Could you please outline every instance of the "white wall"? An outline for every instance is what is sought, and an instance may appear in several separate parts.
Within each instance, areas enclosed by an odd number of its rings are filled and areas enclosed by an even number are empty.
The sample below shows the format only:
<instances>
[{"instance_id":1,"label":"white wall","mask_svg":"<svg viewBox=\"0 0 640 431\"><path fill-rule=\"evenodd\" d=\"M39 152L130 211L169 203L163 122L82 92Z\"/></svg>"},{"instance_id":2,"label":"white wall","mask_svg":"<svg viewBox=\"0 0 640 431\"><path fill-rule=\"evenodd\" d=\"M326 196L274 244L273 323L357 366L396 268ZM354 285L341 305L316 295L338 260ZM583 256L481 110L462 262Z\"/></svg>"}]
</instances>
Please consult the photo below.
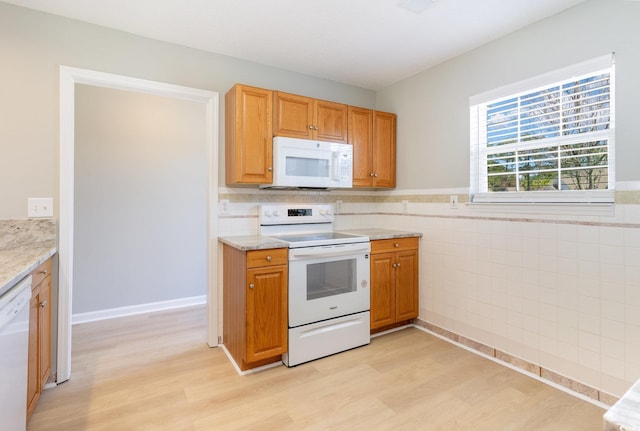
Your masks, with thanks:
<instances>
[{"instance_id":1,"label":"white wall","mask_svg":"<svg viewBox=\"0 0 640 431\"><path fill-rule=\"evenodd\" d=\"M391 215L377 218L380 225L414 229L423 233L420 318L549 369L618 397L640 376L640 158L637 102L640 98L640 30L640 2L617 0L591 0L382 90L377 95L378 108L398 113L398 200L405 189L410 208L409 215ZM469 97L482 92L611 52L616 52L616 204L601 214L570 208L535 207L528 209L505 206L486 208L461 205L455 211L449 208L447 195L460 193L462 202L467 200L469 181ZM378 204L369 211L392 212L392 204Z\"/></svg>"},{"instance_id":2,"label":"white wall","mask_svg":"<svg viewBox=\"0 0 640 431\"><path fill-rule=\"evenodd\" d=\"M207 182L206 107L204 103L76 84L75 97L75 168L74 267L73 313L77 314L135 305L206 295Z\"/></svg>"},{"instance_id":3,"label":"white wall","mask_svg":"<svg viewBox=\"0 0 640 431\"><path fill-rule=\"evenodd\" d=\"M0 69L0 140L2 147L0 162L0 172L4 181L0 182L0 219L26 217L27 197L54 197L55 212L57 216L58 178L59 66L64 65L215 91L220 94L220 102L224 104L224 94L237 82L366 107L374 107L375 95L373 91L315 78L271 67L135 36L129 34L6 4L0 2L0 56L3 65ZM220 110L219 126L220 157L219 176L220 184L224 184L224 108Z\"/></svg>"},{"instance_id":4,"label":"white wall","mask_svg":"<svg viewBox=\"0 0 640 431\"><path fill-rule=\"evenodd\" d=\"M640 181L637 117L637 102L640 98L640 34L637 24L640 19L640 2L620 0L591 0L433 68L381 90L377 96L377 108L398 113L397 162L399 166L397 184L399 189L426 189L460 187L469 187L469 97L502 86L615 51L616 60L616 153L616 176L618 181Z\"/></svg>"}]
</instances>

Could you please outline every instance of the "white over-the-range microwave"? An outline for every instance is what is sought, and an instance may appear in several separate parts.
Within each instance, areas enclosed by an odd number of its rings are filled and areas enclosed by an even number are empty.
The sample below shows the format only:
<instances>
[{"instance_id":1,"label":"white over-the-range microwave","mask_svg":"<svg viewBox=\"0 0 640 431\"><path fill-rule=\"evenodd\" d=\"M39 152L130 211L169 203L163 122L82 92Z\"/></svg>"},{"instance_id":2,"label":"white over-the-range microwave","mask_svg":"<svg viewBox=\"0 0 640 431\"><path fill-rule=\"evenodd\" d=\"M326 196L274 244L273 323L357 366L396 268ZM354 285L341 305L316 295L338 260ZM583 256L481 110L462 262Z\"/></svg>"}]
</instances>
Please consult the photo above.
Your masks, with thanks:
<instances>
[{"instance_id":1,"label":"white over-the-range microwave","mask_svg":"<svg viewBox=\"0 0 640 431\"><path fill-rule=\"evenodd\" d=\"M352 188L353 155L352 146L348 144L283 137L274 137L273 142L273 183L269 185L263 185L262 188L319 188L323 189L340 188Z\"/></svg>"}]
</instances>

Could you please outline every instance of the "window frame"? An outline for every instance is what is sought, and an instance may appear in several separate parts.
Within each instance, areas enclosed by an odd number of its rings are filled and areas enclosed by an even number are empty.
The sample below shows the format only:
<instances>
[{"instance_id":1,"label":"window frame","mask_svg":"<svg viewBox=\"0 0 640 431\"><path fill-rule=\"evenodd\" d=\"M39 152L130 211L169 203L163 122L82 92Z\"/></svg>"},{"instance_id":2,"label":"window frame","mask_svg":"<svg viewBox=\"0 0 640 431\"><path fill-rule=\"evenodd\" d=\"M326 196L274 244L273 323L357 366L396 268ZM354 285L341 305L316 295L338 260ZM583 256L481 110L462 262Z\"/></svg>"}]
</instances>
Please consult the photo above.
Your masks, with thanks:
<instances>
[{"instance_id":1,"label":"window frame","mask_svg":"<svg viewBox=\"0 0 640 431\"><path fill-rule=\"evenodd\" d=\"M470 202L475 203L591 203L614 203L615 199L615 57L613 53L602 56L488 91L469 98L470 144ZM516 97L524 93L558 84L566 80L587 75L594 75L608 71L610 75L609 93L610 113L609 129L607 133L608 145L608 188L604 190L574 190L534 191L480 192L480 186L483 180L486 182L487 172L481 169L481 158L482 150L480 141L481 125L481 105L490 103L499 99L510 97Z\"/></svg>"}]
</instances>

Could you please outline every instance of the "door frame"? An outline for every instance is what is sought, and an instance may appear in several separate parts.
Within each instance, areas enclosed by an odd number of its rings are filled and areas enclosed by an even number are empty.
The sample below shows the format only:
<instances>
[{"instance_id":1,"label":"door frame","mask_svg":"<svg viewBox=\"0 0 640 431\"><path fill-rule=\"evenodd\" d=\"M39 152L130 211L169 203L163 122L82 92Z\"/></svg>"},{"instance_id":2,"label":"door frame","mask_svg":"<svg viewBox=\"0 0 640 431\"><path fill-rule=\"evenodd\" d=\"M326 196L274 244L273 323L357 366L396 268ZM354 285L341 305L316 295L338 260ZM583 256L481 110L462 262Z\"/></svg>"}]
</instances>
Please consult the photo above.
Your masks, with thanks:
<instances>
[{"instance_id":1,"label":"door frame","mask_svg":"<svg viewBox=\"0 0 640 431\"><path fill-rule=\"evenodd\" d=\"M71 328L73 277L74 201L75 91L75 84L81 84L156 95L204 103L206 107L207 184L207 248L206 253L207 267L206 271L207 289L207 344L211 347L218 346L218 299L217 278L218 249L217 240L218 234L217 211L218 189L218 105L219 97L217 92L193 88L60 65L60 138L59 161L59 237L58 252L59 268L58 297L57 384L68 380L71 374Z\"/></svg>"}]
</instances>

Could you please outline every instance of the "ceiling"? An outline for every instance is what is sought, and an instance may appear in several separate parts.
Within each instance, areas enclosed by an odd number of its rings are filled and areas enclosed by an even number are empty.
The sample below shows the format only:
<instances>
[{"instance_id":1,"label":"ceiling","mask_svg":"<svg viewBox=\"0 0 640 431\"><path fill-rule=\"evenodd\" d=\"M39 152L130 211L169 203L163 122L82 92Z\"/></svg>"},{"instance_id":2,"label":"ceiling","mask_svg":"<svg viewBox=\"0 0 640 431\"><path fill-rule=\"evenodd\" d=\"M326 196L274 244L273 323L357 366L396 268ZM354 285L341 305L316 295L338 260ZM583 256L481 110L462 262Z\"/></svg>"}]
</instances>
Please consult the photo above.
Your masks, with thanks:
<instances>
[{"instance_id":1,"label":"ceiling","mask_svg":"<svg viewBox=\"0 0 640 431\"><path fill-rule=\"evenodd\" d=\"M35 9L151 38L260 63L374 90L378 90L423 70L580 3L584 0L188 0L2 0L8 3Z\"/></svg>"}]
</instances>

